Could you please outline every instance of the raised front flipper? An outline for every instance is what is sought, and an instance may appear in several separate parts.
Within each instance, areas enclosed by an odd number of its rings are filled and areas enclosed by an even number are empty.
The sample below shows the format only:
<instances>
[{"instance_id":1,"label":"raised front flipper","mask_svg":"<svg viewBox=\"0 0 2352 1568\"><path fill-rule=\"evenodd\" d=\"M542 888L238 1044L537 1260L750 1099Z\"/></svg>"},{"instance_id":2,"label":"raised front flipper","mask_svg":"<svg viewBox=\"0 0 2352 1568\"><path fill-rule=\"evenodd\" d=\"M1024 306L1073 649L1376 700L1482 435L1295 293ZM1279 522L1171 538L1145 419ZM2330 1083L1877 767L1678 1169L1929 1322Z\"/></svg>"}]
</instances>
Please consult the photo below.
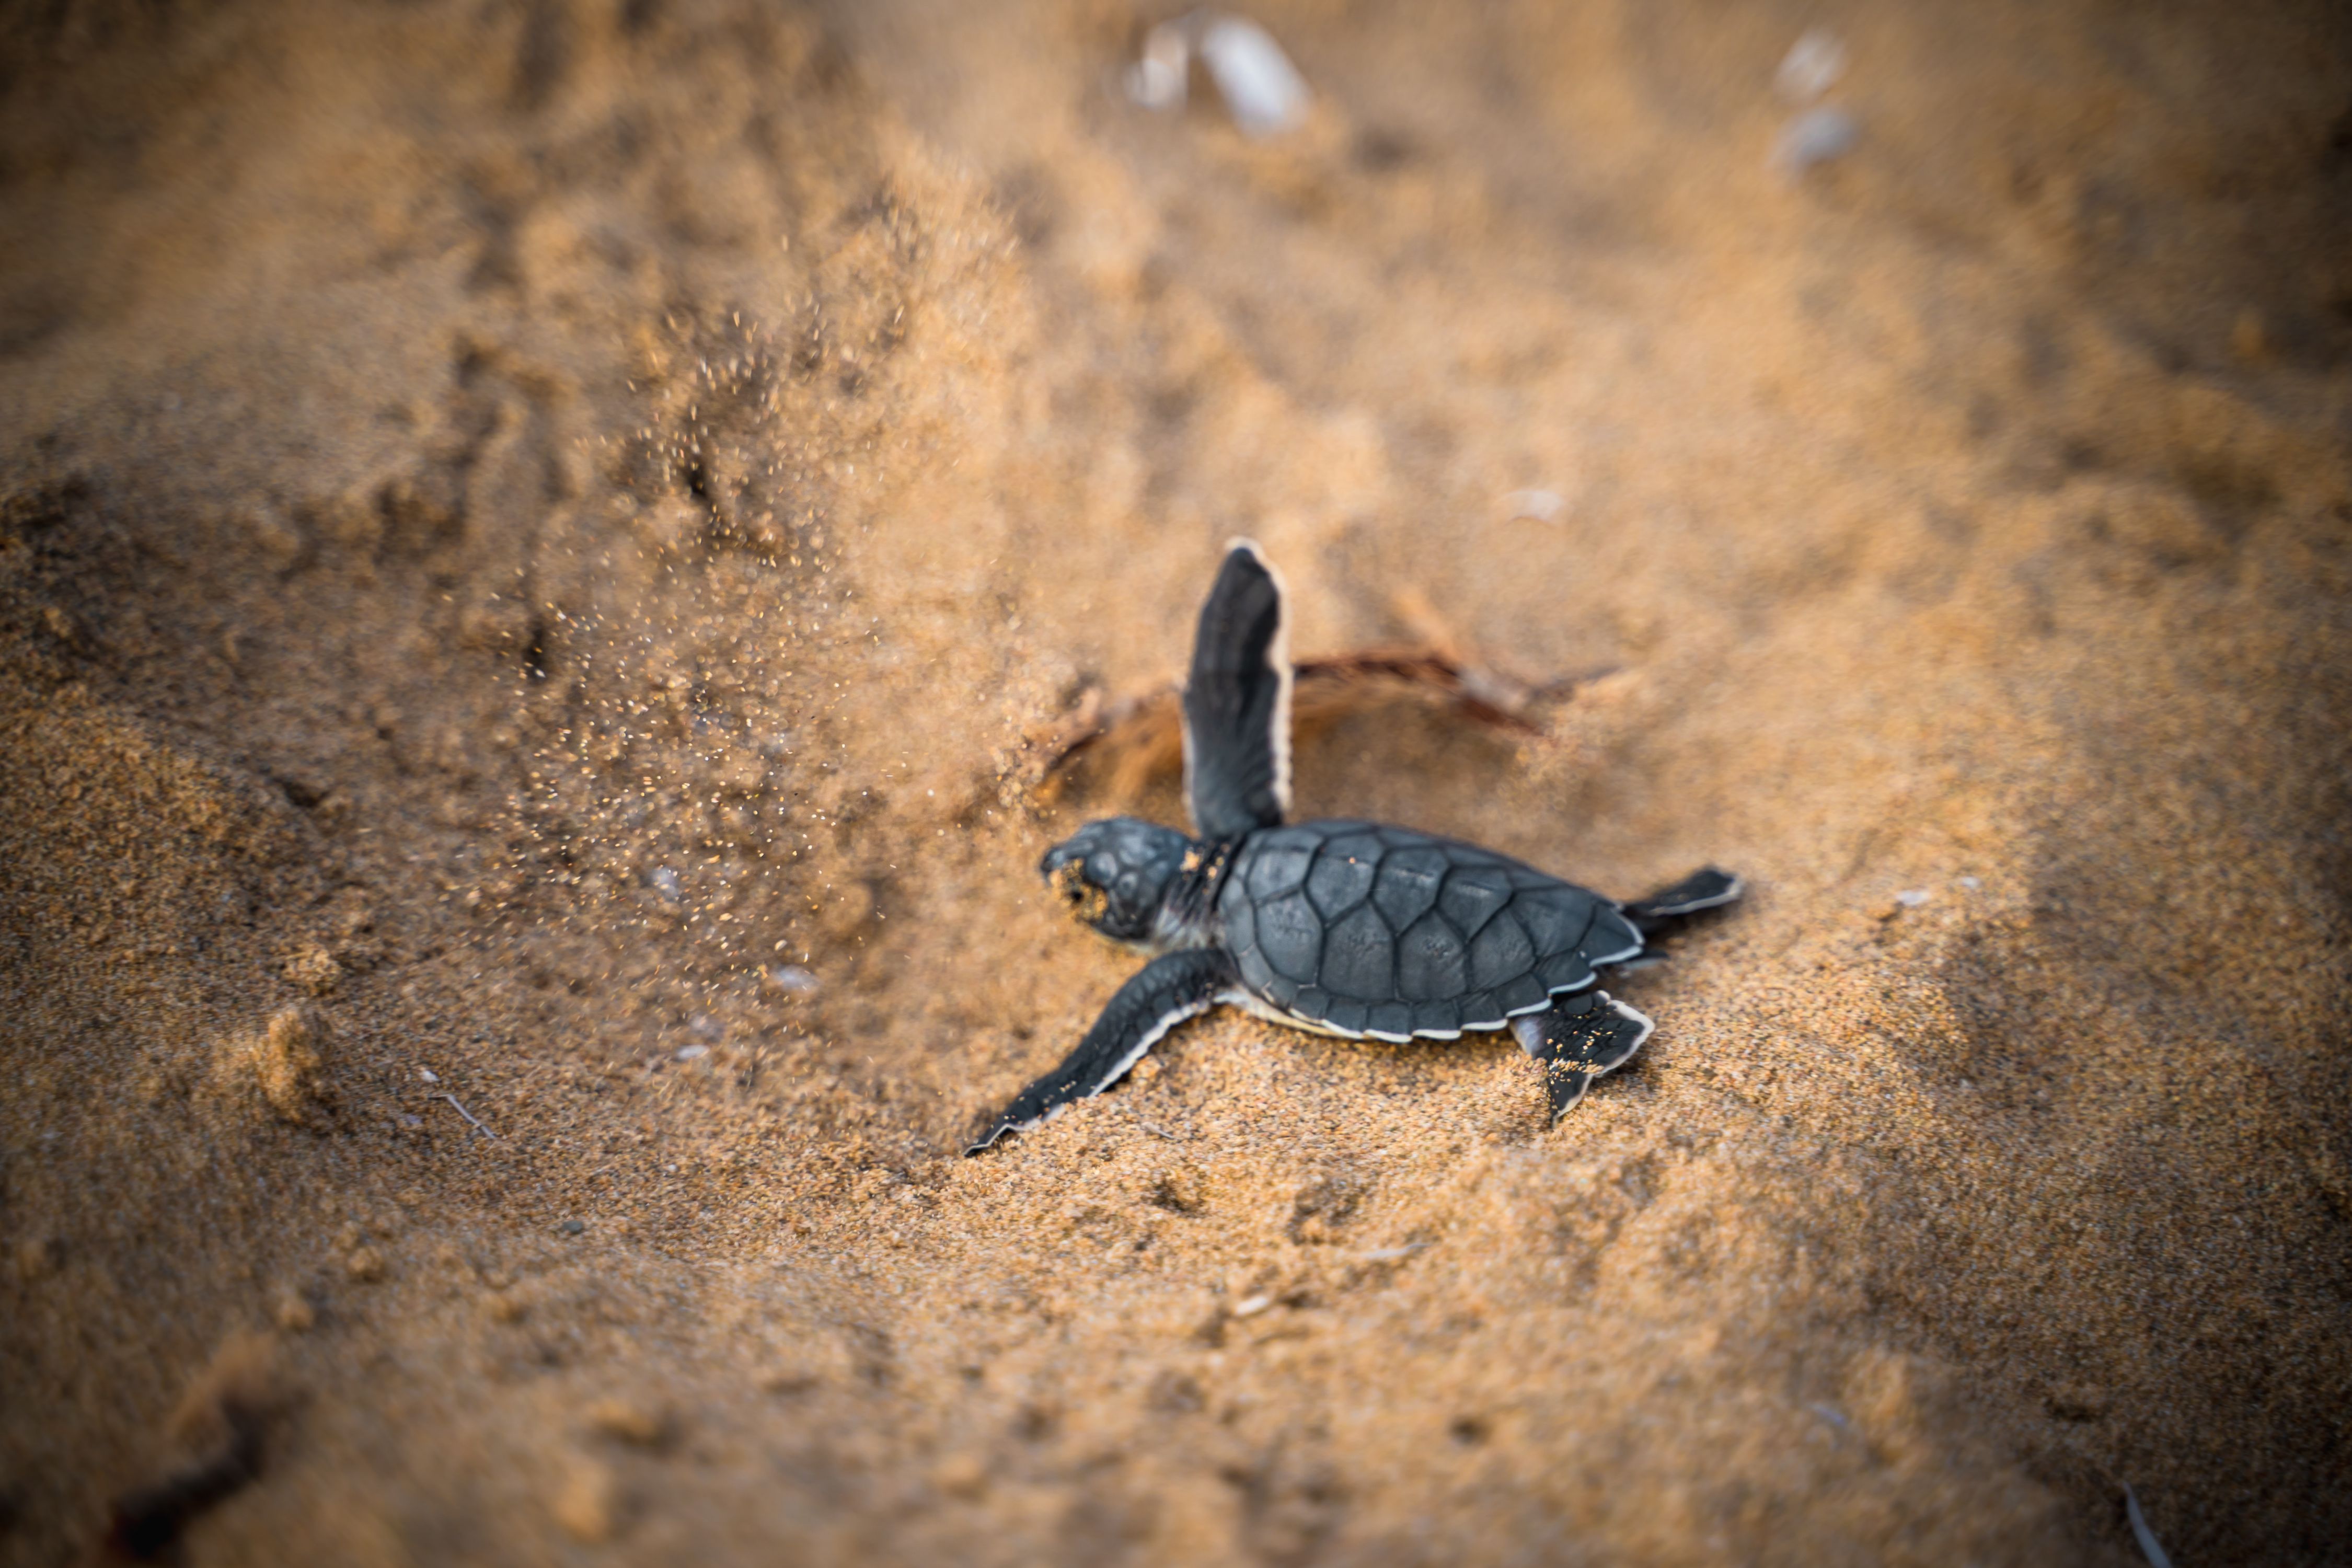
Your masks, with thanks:
<instances>
[{"instance_id":1,"label":"raised front flipper","mask_svg":"<svg viewBox=\"0 0 2352 1568\"><path fill-rule=\"evenodd\" d=\"M1187 802L1197 833L1206 840L1226 839L1281 823L1289 806L1292 668L1287 649L1283 587L1254 542L1235 541L1202 607L1182 706Z\"/></svg>"},{"instance_id":2,"label":"raised front flipper","mask_svg":"<svg viewBox=\"0 0 2352 1568\"><path fill-rule=\"evenodd\" d=\"M1154 960L1122 986L1079 1044L1059 1066L1026 1087L967 1151L968 1156L980 1153L1005 1134L1034 1127L1073 1101L1103 1092L1123 1076L1175 1025L1211 1007L1220 993L1235 984L1231 961L1220 951L1202 949L1170 953Z\"/></svg>"}]
</instances>

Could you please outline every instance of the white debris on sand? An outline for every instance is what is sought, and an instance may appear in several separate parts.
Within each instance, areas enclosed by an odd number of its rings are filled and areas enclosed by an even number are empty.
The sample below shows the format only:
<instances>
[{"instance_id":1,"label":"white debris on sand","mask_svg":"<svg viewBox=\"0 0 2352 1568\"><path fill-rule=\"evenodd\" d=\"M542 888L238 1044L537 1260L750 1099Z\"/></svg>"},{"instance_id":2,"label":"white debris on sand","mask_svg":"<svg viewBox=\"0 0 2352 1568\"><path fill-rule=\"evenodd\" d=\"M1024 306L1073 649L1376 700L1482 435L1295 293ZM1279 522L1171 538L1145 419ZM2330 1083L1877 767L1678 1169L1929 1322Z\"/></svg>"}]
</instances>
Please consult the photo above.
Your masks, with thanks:
<instances>
[{"instance_id":1,"label":"white debris on sand","mask_svg":"<svg viewBox=\"0 0 2352 1568\"><path fill-rule=\"evenodd\" d=\"M1775 74L1774 86L1780 98L1794 107L1814 102L1843 75L1847 58L1845 46L1833 33L1822 28L1811 28L1800 37L1783 58Z\"/></svg>"},{"instance_id":2,"label":"white debris on sand","mask_svg":"<svg viewBox=\"0 0 2352 1568\"><path fill-rule=\"evenodd\" d=\"M1859 125L1852 114L1841 108L1822 106L1791 118L1776 141L1771 160L1773 165L1790 177L1800 177L1813 167L1850 153L1859 139Z\"/></svg>"},{"instance_id":3,"label":"white debris on sand","mask_svg":"<svg viewBox=\"0 0 2352 1568\"><path fill-rule=\"evenodd\" d=\"M1776 141L1769 163L1788 178L1801 178L1811 168L1850 153L1859 139L1859 123L1852 113L1840 106L1817 103L1843 75L1848 56L1842 39L1824 28L1812 28L1801 35L1779 65L1774 77L1774 90L1784 102L1801 110L1786 122Z\"/></svg>"},{"instance_id":4,"label":"white debris on sand","mask_svg":"<svg viewBox=\"0 0 2352 1568\"><path fill-rule=\"evenodd\" d=\"M1129 97L1141 106L1159 110L1175 110L1186 101L1191 61L1197 55L1213 81L1238 129L1251 137L1265 137L1293 128L1304 119L1310 94L1304 80L1279 44L1258 23L1201 10L1155 26L1147 34L1139 60L1125 74Z\"/></svg>"},{"instance_id":5,"label":"white debris on sand","mask_svg":"<svg viewBox=\"0 0 2352 1568\"><path fill-rule=\"evenodd\" d=\"M1126 71L1125 83L1129 99L1140 106L1159 111L1179 108L1186 100L1192 46L1183 20L1157 25L1147 34L1139 58Z\"/></svg>"},{"instance_id":6,"label":"white debris on sand","mask_svg":"<svg viewBox=\"0 0 2352 1568\"><path fill-rule=\"evenodd\" d=\"M1567 510L1567 501L1559 492L1540 489L1513 490L1503 499L1508 518L1514 521L1525 519L1544 522L1556 521Z\"/></svg>"}]
</instances>

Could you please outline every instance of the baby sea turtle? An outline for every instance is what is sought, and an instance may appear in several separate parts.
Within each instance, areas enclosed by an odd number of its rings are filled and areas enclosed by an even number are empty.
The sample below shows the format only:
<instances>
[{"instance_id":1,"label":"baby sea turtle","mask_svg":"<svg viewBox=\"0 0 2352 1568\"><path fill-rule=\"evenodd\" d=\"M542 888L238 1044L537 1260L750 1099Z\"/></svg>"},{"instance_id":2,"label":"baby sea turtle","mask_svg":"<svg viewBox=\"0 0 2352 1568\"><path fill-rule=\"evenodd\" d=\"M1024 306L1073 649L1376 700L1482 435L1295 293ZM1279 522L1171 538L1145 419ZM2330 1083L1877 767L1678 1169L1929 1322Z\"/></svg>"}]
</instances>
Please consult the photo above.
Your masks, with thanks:
<instances>
[{"instance_id":1,"label":"baby sea turtle","mask_svg":"<svg viewBox=\"0 0 2352 1568\"><path fill-rule=\"evenodd\" d=\"M1712 868L1624 906L1489 850L1391 826L1341 819L1288 825L1291 676L1282 584L1252 542L1232 545L1202 613L1182 704L1186 795L1198 837L1128 816L1092 823L1044 856L1040 870L1084 923L1156 956L1116 994L1086 1037L1059 1066L1024 1089L967 1152L972 1154L1113 1085L1177 1024L1222 1002L1315 1033L1398 1042L1507 1029L1544 1068L1554 1120L1577 1104L1593 1080L1628 1061L1653 1031L1650 1019L1595 986L1601 971L1656 961L1644 938L1685 916L1737 900L1740 881Z\"/></svg>"}]
</instances>

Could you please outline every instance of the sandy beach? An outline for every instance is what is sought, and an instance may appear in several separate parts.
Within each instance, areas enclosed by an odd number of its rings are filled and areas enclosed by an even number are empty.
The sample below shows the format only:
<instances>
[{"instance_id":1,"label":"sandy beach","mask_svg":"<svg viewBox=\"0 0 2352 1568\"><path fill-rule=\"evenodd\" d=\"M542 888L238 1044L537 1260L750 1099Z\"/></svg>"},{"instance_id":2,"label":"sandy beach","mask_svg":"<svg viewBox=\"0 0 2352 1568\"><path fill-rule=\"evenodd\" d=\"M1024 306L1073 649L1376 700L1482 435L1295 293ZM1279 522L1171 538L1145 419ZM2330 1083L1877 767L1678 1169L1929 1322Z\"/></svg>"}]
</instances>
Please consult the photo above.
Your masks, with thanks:
<instances>
[{"instance_id":1,"label":"sandy beach","mask_svg":"<svg viewBox=\"0 0 2352 1568\"><path fill-rule=\"evenodd\" d=\"M2328 5L1276 4L1252 10L1313 92L1296 127L1246 136L1202 77L1180 110L1139 107L1121 78L1164 10L1108 0L794 5L688 0L162 5L77 1L0 19L0 1563L2137 1564L2125 1489L2176 1564L2343 1563L2352 1547L2352 24ZM1550 1127L1538 1068L1503 1037L1401 1047L1302 1035L1222 1008L1171 1033L1118 1089L971 1160L967 1135L1073 1044L1136 961L1070 922L1035 872L1046 846L1112 811L1183 823L1174 775L1055 747L1178 679L1220 550L1251 535L1287 576L1300 658L1439 647L1514 694L1512 723L1404 682L1351 688L1298 736L1297 815L1379 818L1481 843L1622 900L1716 863L1749 890L1616 988L1659 1026L1639 1058ZM1804 93L1774 74L1809 27L1837 40L1843 69ZM1852 144L1791 159L1797 118L1828 110Z\"/></svg>"}]
</instances>

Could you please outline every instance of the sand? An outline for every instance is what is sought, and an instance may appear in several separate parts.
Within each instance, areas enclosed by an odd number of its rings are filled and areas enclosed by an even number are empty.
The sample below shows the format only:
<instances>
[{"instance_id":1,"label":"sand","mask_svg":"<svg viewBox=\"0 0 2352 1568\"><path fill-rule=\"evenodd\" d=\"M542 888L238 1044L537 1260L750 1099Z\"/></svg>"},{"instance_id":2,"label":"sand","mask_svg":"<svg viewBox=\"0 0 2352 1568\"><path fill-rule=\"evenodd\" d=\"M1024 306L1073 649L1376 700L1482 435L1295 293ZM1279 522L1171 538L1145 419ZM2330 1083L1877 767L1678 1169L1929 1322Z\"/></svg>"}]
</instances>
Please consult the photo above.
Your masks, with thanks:
<instances>
[{"instance_id":1,"label":"sand","mask_svg":"<svg viewBox=\"0 0 2352 1568\"><path fill-rule=\"evenodd\" d=\"M2352 36L2328 6L1265 6L1317 97L1298 132L1251 143L1207 101L1155 116L1116 86L1150 14L1120 5L537 4L17 7L0 34L0 1560L229 1563L2132 1563L2125 1487L2178 1563L2341 1562L2352 1539ZM1517 680L1573 679L1521 735L1410 700L1365 705L1301 741L1297 805L1468 837L1623 898L1716 862L1752 891L1622 991L1660 1025L1641 1058L1551 1129L1534 1067L1504 1042L1405 1048L1310 1037L1220 1011L1173 1034L1120 1089L970 1162L961 1137L1070 1044L1133 963L1063 919L1033 870L1045 846L1105 810L1181 820L1173 785L1038 787L1056 725L1171 679L1222 542L1247 531L1288 574L1302 655L1410 643L1433 621ZM1775 63L1812 24L1844 38L1854 151L1795 179L1773 169Z\"/></svg>"}]
</instances>

